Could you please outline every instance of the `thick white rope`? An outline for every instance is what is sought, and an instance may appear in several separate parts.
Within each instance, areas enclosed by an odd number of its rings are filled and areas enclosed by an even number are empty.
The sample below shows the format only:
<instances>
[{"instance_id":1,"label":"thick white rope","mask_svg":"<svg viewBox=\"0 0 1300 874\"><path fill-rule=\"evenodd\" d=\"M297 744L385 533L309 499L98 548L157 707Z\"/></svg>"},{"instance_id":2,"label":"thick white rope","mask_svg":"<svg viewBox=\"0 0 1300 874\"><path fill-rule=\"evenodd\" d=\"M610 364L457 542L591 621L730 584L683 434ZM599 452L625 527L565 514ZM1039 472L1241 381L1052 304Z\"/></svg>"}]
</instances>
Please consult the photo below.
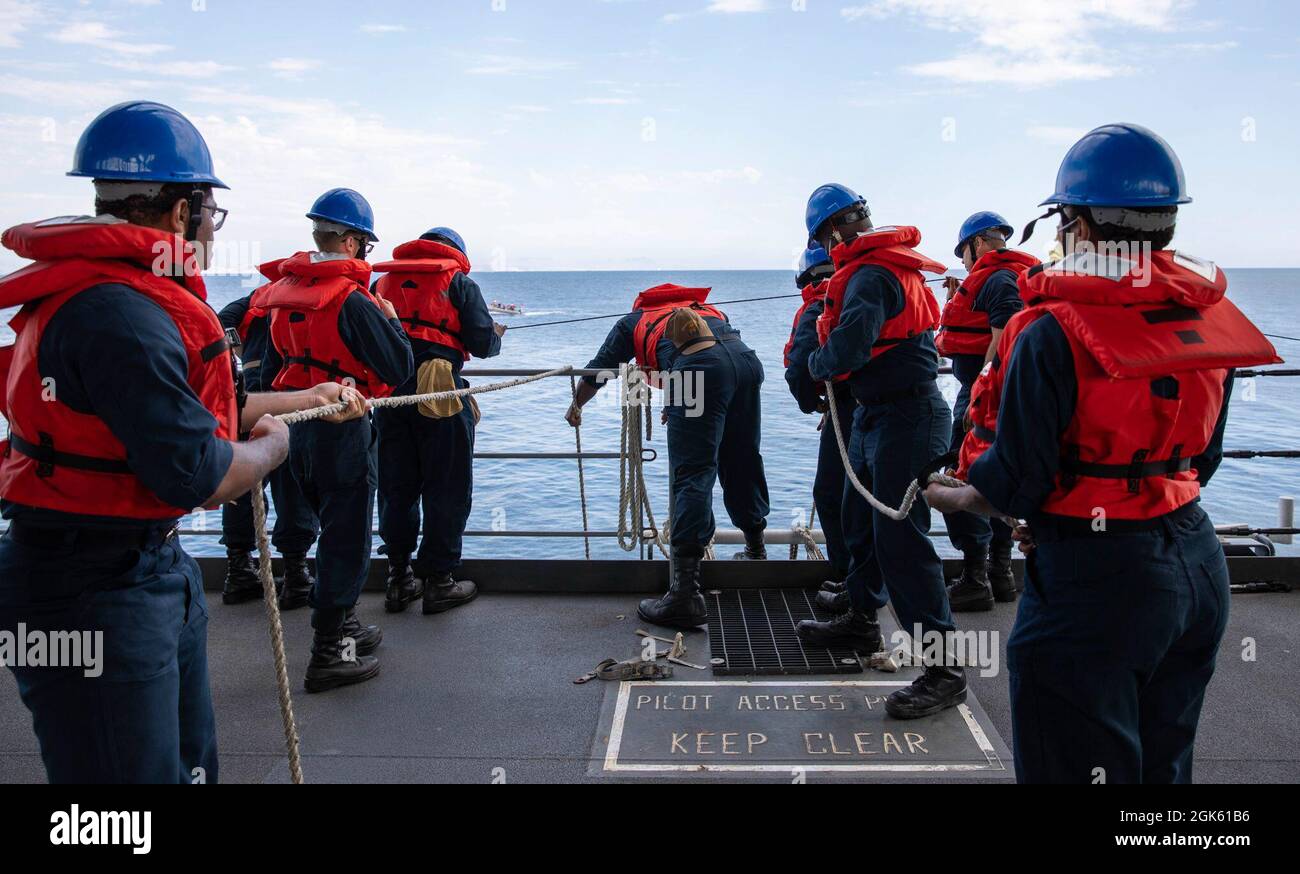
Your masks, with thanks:
<instances>
[{"instance_id":1,"label":"thick white rope","mask_svg":"<svg viewBox=\"0 0 1300 874\"><path fill-rule=\"evenodd\" d=\"M895 521L902 521L908 517L923 487L919 481L912 481L905 493L901 506L897 509L887 506L862 485L851 464L840 421L836 404L830 402L829 407L830 417L846 473L851 483L861 496L875 509L883 515ZM955 488L964 487L966 483L940 473L935 473L930 476L926 485L933 483ZM826 385L828 397L834 397L834 384L827 380Z\"/></svg>"},{"instance_id":2,"label":"thick white rope","mask_svg":"<svg viewBox=\"0 0 1300 874\"><path fill-rule=\"evenodd\" d=\"M665 558L669 558L667 520L662 531L656 525L645 482L642 434L642 417L648 406L648 391L644 402L640 397L634 402L633 390L646 383L644 375L639 369L624 364L620 371L619 389L622 394L619 400L622 412L620 447L620 501L618 531L618 545L626 552L634 551L639 546L642 533L630 531L636 503L640 503L645 515L648 528L656 532L654 542Z\"/></svg>"},{"instance_id":3,"label":"thick white rope","mask_svg":"<svg viewBox=\"0 0 1300 874\"><path fill-rule=\"evenodd\" d=\"M526 377L461 389L415 395L370 399L366 402L369 409L400 407L493 392L523 385L549 378L571 373L574 369L571 364L563 367ZM275 417L289 425L316 420L342 412L347 409L347 404L337 403L280 415Z\"/></svg>"},{"instance_id":4,"label":"thick white rope","mask_svg":"<svg viewBox=\"0 0 1300 874\"><path fill-rule=\"evenodd\" d=\"M299 740L293 708L287 668L287 660L283 628L276 592L271 560L271 545L266 531L267 511L263 483L259 481L251 492L254 518L253 522L259 550L259 575L269 622L279 701L292 783L300 785L305 783L300 756Z\"/></svg>"},{"instance_id":5,"label":"thick white rope","mask_svg":"<svg viewBox=\"0 0 1300 874\"><path fill-rule=\"evenodd\" d=\"M580 425L574 429L576 451L578 456L577 465L584 536L584 544L585 556L587 560L591 560L591 539L588 535L589 529L589 519L585 483L584 462L582 456L581 427ZM570 374L570 380L572 397L576 402L577 394L577 380L575 374Z\"/></svg>"}]
</instances>

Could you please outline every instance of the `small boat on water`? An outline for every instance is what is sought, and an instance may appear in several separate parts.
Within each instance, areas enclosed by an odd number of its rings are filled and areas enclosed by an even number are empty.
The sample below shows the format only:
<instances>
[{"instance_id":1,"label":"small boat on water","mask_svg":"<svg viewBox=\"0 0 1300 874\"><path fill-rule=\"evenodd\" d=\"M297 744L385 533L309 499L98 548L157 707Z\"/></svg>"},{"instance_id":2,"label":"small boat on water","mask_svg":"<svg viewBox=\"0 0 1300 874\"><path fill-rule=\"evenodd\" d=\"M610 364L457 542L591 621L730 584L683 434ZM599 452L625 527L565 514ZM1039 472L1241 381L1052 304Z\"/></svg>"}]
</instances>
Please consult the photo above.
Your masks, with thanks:
<instances>
[{"instance_id":1,"label":"small boat on water","mask_svg":"<svg viewBox=\"0 0 1300 874\"><path fill-rule=\"evenodd\" d=\"M495 314L511 316L521 316L525 314L525 310L523 306L518 304L504 303L494 300L488 304L489 311Z\"/></svg>"}]
</instances>

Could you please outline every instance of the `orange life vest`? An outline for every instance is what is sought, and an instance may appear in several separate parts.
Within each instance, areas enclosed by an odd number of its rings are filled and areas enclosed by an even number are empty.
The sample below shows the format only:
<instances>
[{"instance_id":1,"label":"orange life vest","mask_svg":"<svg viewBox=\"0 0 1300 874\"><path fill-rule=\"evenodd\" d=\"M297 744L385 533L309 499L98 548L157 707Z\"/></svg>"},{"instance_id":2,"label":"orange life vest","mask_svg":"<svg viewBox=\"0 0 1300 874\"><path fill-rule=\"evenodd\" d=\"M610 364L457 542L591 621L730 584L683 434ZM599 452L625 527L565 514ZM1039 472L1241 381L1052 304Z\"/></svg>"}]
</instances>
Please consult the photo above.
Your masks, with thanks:
<instances>
[{"instance_id":1,"label":"orange life vest","mask_svg":"<svg viewBox=\"0 0 1300 874\"><path fill-rule=\"evenodd\" d=\"M471 358L460 337L460 311L450 302L449 289L456 274L469 274L471 265L466 255L453 246L432 240L416 240L397 247L394 251L394 260L375 264L374 272L386 274L379 279L377 293L392 303L409 336L455 349L467 360Z\"/></svg>"},{"instance_id":2,"label":"orange life vest","mask_svg":"<svg viewBox=\"0 0 1300 874\"><path fill-rule=\"evenodd\" d=\"M981 257L965 280L944 306L936 343L939 353L947 358L957 354L985 356L991 341L992 330L987 313L974 310L974 306L980 292L989 279L998 271L1009 270L1019 276L1040 263L1036 257L1014 250L1005 249L986 253Z\"/></svg>"},{"instance_id":3,"label":"orange life vest","mask_svg":"<svg viewBox=\"0 0 1300 874\"><path fill-rule=\"evenodd\" d=\"M130 469L125 448L100 417L76 411L57 400L57 387L46 386L38 367L38 352L44 329L62 306L91 287L110 282L128 286L161 307L175 323L188 357L188 385L216 421L214 434L229 441L239 434L233 359L223 326L206 301L206 291L192 247L176 235L104 217L95 220L64 218L14 227L3 234L3 246L36 262L0 280L0 308L22 306L10 324L16 335L16 343L0 350L0 410L10 424L10 438L0 444L0 496L15 503L67 513L155 521L177 519L194 508L177 508L159 499ZM186 275L176 280L153 272L159 258L168 252L182 254Z\"/></svg>"},{"instance_id":4,"label":"orange life vest","mask_svg":"<svg viewBox=\"0 0 1300 874\"><path fill-rule=\"evenodd\" d=\"M943 274L947 267L913 250L922 238L916 227L899 226L874 229L834 248L831 255L837 270L828 282L825 307L817 323L819 344L824 346L839 322L847 286L854 275L865 266L874 265L887 269L902 286L905 305L898 315L886 321L871 350L872 359L884 354L894 347L937 327L941 315L938 302L925 283L920 271ZM847 380L850 374L837 375L836 380Z\"/></svg>"},{"instance_id":5,"label":"orange life vest","mask_svg":"<svg viewBox=\"0 0 1300 874\"><path fill-rule=\"evenodd\" d=\"M356 259L322 257L317 252L299 252L281 264L283 277L266 288L261 304L271 315L271 340L283 359L283 366L272 384L276 390L304 390L325 381L333 381L352 386L367 398L389 397L395 388L386 384L348 349L339 332L338 323L344 302L354 293L361 293L378 308L378 301L368 290L371 268L366 262Z\"/></svg>"},{"instance_id":6,"label":"orange life vest","mask_svg":"<svg viewBox=\"0 0 1300 874\"><path fill-rule=\"evenodd\" d=\"M1024 328L1047 313L1058 321L1070 345L1078 387L1075 414L1061 438L1061 464L1056 486L1040 509L1045 513L1088 519L1098 518L1098 510L1110 519L1145 520L1165 515L1199 498L1200 486L1190 460L1207 449L1220 416L1229 368L1281 363L1273 346L1225 296L1228 280L1216 265L1171 251L1158 251L1144 263L1077 255L1021 281L1022 295L1031 306L1008 325L999 354L1004 366Z\"/></svg>"},{"instance_id":7,"label":"orange life vest","mask_svg":"<svg viewBox=\"0 0 1300 874\"><path fill-rule=\"evenodd\" d=\"M802 304L795 314L790 335L784 348L783 356L784 366L788 368L791 364L790 356L795 342L795 335L799 325L810 306L823 300L830 280L823 280L806 286L801 290L802 296Z\"/></svg>"},{"instance_id":8,"label":"orange life vest","mask_svg":"<svg viewBox=\"0 0 1300 874\"><path fill-rule=\"evenodd\" d=\"M636 361L643 370L652 373L660 370L656 347L666 332L668 319L675 309L686 307L693 309L702 317L711 317L725 321L726 317L719 309L706 304L711 288L690 288L666 283L642 292L633 303L633 311L642 313L634 332L634 346Z\"/></svg>"}]
</instances>

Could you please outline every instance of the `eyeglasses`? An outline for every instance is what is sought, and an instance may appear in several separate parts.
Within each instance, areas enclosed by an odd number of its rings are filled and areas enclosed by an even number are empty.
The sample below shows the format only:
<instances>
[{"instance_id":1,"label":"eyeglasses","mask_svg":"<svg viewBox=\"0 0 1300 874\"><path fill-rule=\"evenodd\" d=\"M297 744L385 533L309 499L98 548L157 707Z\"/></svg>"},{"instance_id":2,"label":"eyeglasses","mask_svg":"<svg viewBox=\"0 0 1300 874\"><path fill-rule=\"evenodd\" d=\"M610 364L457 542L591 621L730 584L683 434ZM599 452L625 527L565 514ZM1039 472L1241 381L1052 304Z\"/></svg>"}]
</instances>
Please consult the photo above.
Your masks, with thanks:
<instances>
[{"instance_id":1,"label":"eyeglasses","mask_svg":"<svg viewBox=\"0 0 1300 874\"><path fill-rule=\"evenodd\" d=\"M871 214L868 208L864 207L859 207L843 214L830 220L833 227L839 227L860 222L869 219Z\"/></svg>"},{"instance_id":2,"label":"eyeglasses","mask_svg":"<svg viewBox=\"0 0 1300 874\"><path fill-rule=\"evenodd\" d=\"M223 208L204 204L201 209L209 211L213 214L214 231L219 231L224 225L230 211Z\"/></svg>"},{"instance_id":3,"label":"eyeglasses","mask_svg":"<svg viewBox=\"0 0 1300 874\"><path fill-rule=\"evenodd\" d=\"M367 238L359 236L351 236L357 241L358 247L357 258L364 260L368 257L375 248L375 244L369 241Z\"/></svg>"}]
</instances>

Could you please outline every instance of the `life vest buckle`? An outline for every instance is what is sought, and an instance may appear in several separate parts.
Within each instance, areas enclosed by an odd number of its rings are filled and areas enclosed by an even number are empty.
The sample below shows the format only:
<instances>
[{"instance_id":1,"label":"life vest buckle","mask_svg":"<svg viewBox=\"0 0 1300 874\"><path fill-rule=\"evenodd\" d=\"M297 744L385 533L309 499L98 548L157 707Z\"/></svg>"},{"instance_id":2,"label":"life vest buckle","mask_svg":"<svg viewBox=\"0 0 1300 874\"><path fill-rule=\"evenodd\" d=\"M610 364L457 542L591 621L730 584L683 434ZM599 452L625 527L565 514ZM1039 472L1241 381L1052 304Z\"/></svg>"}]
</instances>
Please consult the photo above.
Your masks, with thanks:
<instances>
[{"instance_id":1,"label":"life vest buckle","mask_svg":"<svg viewBox=\"0 0 1300 874\"><path fill-rule=\"evenodd\" d=\"M47 433L42 432L38 434L41 453L46 459L38 461L37 470L37 476L42 479L53 477L55 470L53 460L55 453L53 437Z\"/></svg>"},{"instance_id":2,"label":"life vest buckle","mask_svg":"<svg viewBox=\"0 0 1300 874\"><path fill-rule=\"evenodd\" d=\"M1128 473L1127 488L1130 494L1140 494L1141 481L1144 475L1143 471L1146 460L1150 454L1150 450L1142 449L1133 454Z\"/></svg>"}]
</instances>

